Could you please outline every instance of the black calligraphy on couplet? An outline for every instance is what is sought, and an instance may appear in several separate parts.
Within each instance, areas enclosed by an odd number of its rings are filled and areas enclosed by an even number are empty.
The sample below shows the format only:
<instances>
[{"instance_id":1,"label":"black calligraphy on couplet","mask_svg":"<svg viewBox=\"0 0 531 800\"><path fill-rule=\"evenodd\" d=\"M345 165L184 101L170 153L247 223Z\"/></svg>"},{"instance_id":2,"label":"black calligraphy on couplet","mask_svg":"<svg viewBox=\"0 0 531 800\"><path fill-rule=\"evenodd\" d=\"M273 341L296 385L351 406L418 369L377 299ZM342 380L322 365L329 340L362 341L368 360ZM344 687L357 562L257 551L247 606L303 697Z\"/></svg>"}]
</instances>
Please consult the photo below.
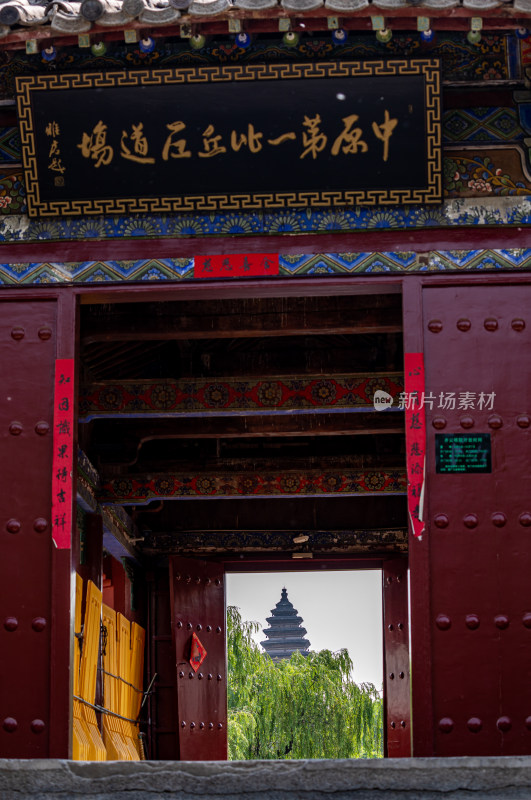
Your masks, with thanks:
<instances>
[{"instance_id":1,"label":"black calligraphy on couplet","mask_svg":"<svg viewBox=\"0 0 531 800\"><path fill-rule=\"evenodd\" d=\"M405 413L408 491L408 510L412 531L415 536L420 537L424 531L425 525L423 518L423 493L425 474L425 457L426 441L424 409L417 402L406 405ZM404 381L406 393L416 398L424 396L424 361L422 353L406 353L404 357L405 370Z\"/></svg>"},{"instance_id":2,"label":"black calligraphy on couplet","mask_svg":"<svg viewBox=\"0 0 531 800\"><path fill-rule=\"evenodd\" d=\"M56 364L54 405L53 455L52 476L52 537L57 548L69 548L71 544L72 512L73 435L74 413L73 407L74 389L74 359L57 359Z\"/></svg>"}]
</instances>

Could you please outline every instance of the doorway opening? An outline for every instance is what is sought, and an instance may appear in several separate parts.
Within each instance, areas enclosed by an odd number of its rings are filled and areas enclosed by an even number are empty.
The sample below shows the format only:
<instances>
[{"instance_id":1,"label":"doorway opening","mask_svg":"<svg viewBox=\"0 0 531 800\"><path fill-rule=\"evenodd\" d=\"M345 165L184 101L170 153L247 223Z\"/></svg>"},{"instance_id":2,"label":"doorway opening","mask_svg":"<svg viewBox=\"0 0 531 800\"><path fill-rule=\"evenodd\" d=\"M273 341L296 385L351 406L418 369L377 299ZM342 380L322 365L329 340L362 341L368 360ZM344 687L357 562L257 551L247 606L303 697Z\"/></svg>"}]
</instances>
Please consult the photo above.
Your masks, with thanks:
<instances>
[{"instance_id":1,"label":"doorway opening","mask_svg":"<svg viewBox=\"0 0 531 800\"><path fill-rule=\"evenodd\" d=\"M87 303L81 307L81 370L79 438L87 481L79 481L88 508L102 514L107 596L121 596L122 615L146 627L146 686L152 683L146 734L151 759L217 759L226 757L225 575L236 571L382 569L384 588L385 715L384 750L387 755L407 755L409 731L407 604L407 522L404 417L396 401L403 388L402 297L391 284L375 285L372 293L350 281L334 293L312 296L249 297L234 283L232 296L183 299L186 287L170 288L165 302L142 291L137 302ZM383 412L375 403L375 394L385 392L394 402ZM193 653L207 652L204 668L191 663Z\"/></svg>"},{"instance_id":2,"label":"doorway opening","mask_svg":"<svg viewBox=\"0 0 531 800\"><path fill-rule=\"evenodd\" d=\"M272 758L373 758L383 756L383 661L382 570L246 573L228 573L226 577L227 609L228 701L228 757L233 760Z\"/></svg>"}]
</instances>

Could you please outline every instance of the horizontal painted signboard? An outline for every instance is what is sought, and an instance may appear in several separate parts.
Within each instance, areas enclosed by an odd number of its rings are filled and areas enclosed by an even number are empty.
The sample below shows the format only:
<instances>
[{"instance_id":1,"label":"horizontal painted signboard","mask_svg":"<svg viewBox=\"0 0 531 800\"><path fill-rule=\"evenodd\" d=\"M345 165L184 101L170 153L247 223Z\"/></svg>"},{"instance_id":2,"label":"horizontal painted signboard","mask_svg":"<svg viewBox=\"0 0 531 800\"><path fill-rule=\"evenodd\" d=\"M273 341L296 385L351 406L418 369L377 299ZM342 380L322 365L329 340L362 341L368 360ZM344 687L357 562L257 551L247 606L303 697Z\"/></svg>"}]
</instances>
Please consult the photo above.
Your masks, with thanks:
<instances>
[{"instance_id":1,"label":"horizontal painted signboard","mask_svg":"<svg viewBox=\"0 0 531 800\"><path fill-rule=\"evenodd\" d=\"M61 216L86 214L345 206L387 204L441 203L441 108L439 63L436 58L338 63L231 66L121 72L19 76L16 85L29 216Z\"/></svg>"}]
</instances>

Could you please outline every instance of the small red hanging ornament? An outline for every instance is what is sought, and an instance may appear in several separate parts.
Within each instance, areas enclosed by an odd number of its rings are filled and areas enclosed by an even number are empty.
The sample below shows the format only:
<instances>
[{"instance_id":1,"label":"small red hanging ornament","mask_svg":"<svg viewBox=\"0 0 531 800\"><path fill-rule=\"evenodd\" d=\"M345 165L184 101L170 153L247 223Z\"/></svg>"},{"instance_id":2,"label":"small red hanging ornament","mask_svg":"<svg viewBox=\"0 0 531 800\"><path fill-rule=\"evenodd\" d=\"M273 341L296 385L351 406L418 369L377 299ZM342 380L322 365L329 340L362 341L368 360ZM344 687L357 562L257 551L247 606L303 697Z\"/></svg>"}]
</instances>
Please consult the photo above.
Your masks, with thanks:
<instances>
[{"instance_id":1,"label":"small red hanging ornament","mask_svg":"<svg viewBox=\"0 0 531 800\"><path fill-rule=\"evenodd\" d=\"M200 641L197 635L194 633L192 636L191 652L189 662L194 672L197 672L207 655L207 651Z\"/></svg>"}]
</instances>

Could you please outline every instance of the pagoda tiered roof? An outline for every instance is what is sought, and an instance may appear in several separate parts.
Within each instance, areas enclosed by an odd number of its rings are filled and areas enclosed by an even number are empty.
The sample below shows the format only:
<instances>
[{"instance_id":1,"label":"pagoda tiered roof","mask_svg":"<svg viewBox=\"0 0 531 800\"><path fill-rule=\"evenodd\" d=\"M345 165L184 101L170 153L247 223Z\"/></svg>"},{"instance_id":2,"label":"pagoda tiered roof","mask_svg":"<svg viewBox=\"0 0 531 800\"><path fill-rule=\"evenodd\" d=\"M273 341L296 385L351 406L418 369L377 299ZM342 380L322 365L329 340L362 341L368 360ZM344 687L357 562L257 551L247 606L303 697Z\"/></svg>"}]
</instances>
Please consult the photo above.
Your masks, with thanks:
<instances>
[{"instance_id":1,"label":"pagoda tiered roof","mask_svg":"<svg viewBox=\"0 0 531 800\"><path fill-rule=\"evenodd\" d=\"M267 654L275 660L290 658L293 653L298 651L307 656L310 645L310 640L303 638L307 632L305 628L301 627L303 620L287 597L287 589L283 587L280 600L271 612L272 616L266 619L270 626L262 631L267 638L261 644Z\"/></svg>"}]
</instances>

